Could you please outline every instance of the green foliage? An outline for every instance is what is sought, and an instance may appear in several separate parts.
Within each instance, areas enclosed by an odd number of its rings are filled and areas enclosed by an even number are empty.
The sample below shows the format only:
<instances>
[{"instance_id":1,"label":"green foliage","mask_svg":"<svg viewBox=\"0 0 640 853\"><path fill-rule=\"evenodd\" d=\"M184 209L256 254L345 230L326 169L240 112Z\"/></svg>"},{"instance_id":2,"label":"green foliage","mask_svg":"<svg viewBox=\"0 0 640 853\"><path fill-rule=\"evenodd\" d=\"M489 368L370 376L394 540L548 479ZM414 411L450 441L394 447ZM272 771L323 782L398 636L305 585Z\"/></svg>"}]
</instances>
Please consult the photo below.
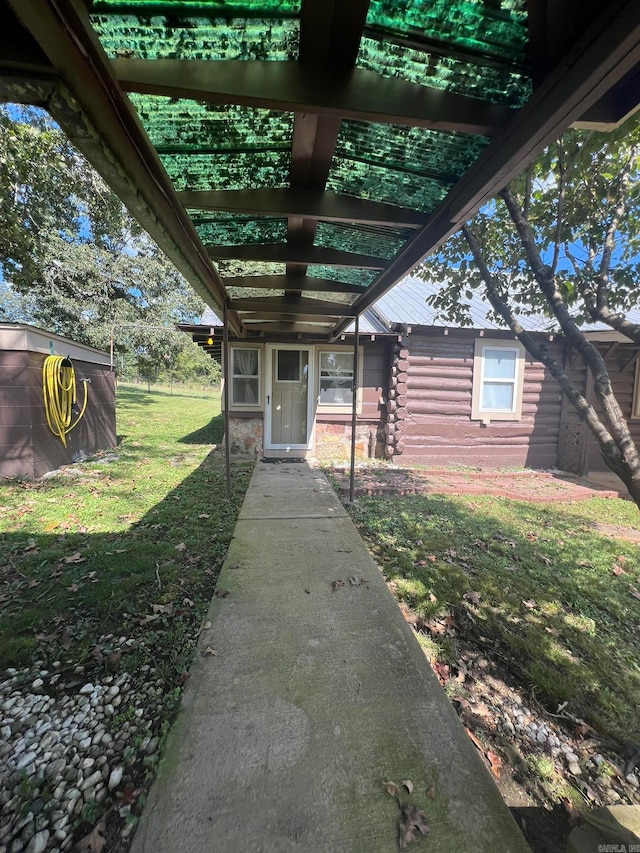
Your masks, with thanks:
<instances>
[{"instance_id":1,"label":"green foliage","mask_svg":"<svg viewBox=\"0 0 640 853\"><path fill-rule=\"evenodd\" d=\"M607 236L613 243L606 287L610 308L625 311L637 304L640 276L640 122L634 117L614 133L602 133L570 130L539 157L525 174L513 181L510 188L534 233L537 248L543 261L553 271L566 302L580 324L588 318L583 295L594 294L602 267L607 265ZM557 328L557 320L536 282L525 255L522 242L502 199L488 203L468 224L481 245L485 261L503 297L518 315L540 313L547 317L549 328ZM429 300L445 316L463 325L471 325L467 303L473 290L484 292L484 283L478 269L470 258L469 246L459 231L443 247L438 257L426 261L416 273L426 280L443 282L443 289Z\"/></svg>"},{"instance_id":2,"label":"green foliage","mask_svg":"<svg viewBox=\"0 0 640 853\"><path fill-rule=\"evenodd\" d=\"M27 322L102 349L108 349L113 335L117 365L125 361L144 378L172 369L178 356L190 341L173 329L175 323L196 318L205 307L184 279L137 224L88 163L72 147L62 132L40 109L0 108L0 319Z\"/></svg>"}]
</instances>

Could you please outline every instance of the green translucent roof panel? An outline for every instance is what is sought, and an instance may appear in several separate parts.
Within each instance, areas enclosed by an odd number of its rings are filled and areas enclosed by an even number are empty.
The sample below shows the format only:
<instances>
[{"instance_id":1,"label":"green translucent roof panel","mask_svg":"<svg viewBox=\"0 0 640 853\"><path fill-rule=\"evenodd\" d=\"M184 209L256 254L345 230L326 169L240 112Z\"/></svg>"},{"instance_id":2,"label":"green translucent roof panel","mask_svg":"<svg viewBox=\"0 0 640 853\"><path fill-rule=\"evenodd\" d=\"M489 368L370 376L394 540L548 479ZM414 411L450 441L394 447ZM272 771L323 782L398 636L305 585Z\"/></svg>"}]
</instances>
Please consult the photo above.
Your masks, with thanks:
<instances>
[{"instance_id":1,"label":"green translucent roof panel","mask_svg":"<svg viewBox=\"0 0 640 853\"><path fill-rule=\"evenodd\" d=\"M109 58L130 57L146 59L166 58L177 59L264 60L283 60L298 59L299 21L295 19L279 19L200 17L177 17L154 14L152 9L134 9L134 14L97 14L98 9L103 12L109 4L94 4L91 21ZM125 11L129 11L137 4L128 4Z\"/></svg>"},{"instance_id":2,"label":"green translucent roof panel","mask_svg":"<svg viewBox=\"0 0 640 853\"><path fill-rule=\"evenodd\" d=\"M262 16L276 15L283 16L299 14L301 0L233 0L229 2L225 0L95 0L91 8L97 12L111 12L134 11L139 15L150 14L179 15L204 14L208 15L225 16L245 15Z\"/></svg>"},{"instance_id":3,"label":"green translucent roof panel","mask_svg":"<svg viewBox=\"0 0 640 853\"><path fill-rule=\"evenodd\" d=\"M363 285L363 290L379 275L378 271L342 268L314 264L307 267L307 275L314 277L340 281L351 284Z\"/></svg>"},{"instance_id":4,"label":"green translucent roof panel","mask_svg":"<svg viewBox=\"0 0 640 853\"><path fill-rule=\"evenodd\" d=\"M527 19L524 0L436 0L426 3L422 0L371 0L365 26L382 29L399 36L417 36L423 39L455 46L481 56L497 57L524 65L527 47Z\"/></svg>"},{"instance_id":5,"label":"green translucent roof panel","mask_svg":"<svg viewBox=\"0 0 640 853\"><path fill-rule=\"evenodd\" d=\"M219 260L214 263L223 278L232 276L269 275L285 275L286 271L286 265L279 263L257 262L233 260Z\"/></svg>"},{"instance_id":6,"label":"green translucent roof panel","mask_svg":"<svg viewBox=\"0 0 640 853\"><path fill-rule=\"evenodd\" d=\"M287 114L249 107L208 105L188 100L132 94L131 100L147 133L177 190L236 189L287 186L289 178L291 137L293 130L293 116Z\"/></svg>"},{"instance_id":7,"label":"green translucent roof panel","mask_svg":"<svg viewBox=\"0 0 640 853\"><path fill-rule=\"evenodd\" d=\"M228 287L227 290L232 299L251 298L258 298L279 297L284 295L285 291L280 289L273 289L242 287Z\"/></svg>"},{"instance_id":8,"label":"green translucent roof panel","mask_svg":"<svg viewBox=\"0 0 640 853\"><path fill-rule=\"evenodd\" d=\"M279 242L285 242L287 238L287 223L286 219L268 218L257 218L249 215L243 216L236 215L232 217L227 213L212 214L207 212L188 210L203 243L219 246L228 245L255 245Z\"/></svg>"},{"instance_id":9,"label":"green translucent roof panel","mask_svg":"<svg viewBox=\"0 0 640 853\"><path fill-rule=\"evenodd\" d=\"M290 151L293 128L293 115L264 109L233 105L213 105L185 99L173 99L161 96L132 94L130 98L152 143L161 155L166 154L215 153L222 151L252 153L256 151L275 151L286 152Z\"/></svg>"},{"instance_id":10,"label":"green translucent roof panel","mask_svg":"<svg viewBox=\"0 0 640 853\"><path fill-rule=\"evenodd\" d=\"M442 56L435 53L366 36L362 38L356 64L363 69L373 71L385 77L393 77L440 90L477 98L492 103L518 108L530 97L531 87L528 75L519 70L475 63L449 56Z\"/></svg>"},{"instance_id":11,"label":"green translucent roof panel","mask_svg":"<svg viewBox=\"0 0 640 853\"><path fill-rule=\"evenodd\" d=\"M489 141L483 137L454 133L445 133L423 129L345 121L342 125L328 181L327 188L339 192L429 212L443 199L453 184L476 159Z\"/></svg>"},{"instance_id":12,"label":"green translucent roof panel","mask_svg":"<svg viewBox=\"0 0 640 853\"><path fill-rule=\"evenodd\" d=\"M176 190L181 191L186 189L195 190L220 189L238 190L253 187L282 188L288 186L289 170L289 154L284 155L277 152L263 152L259 153L230 155L222 153L215 156L208 155L164 155L160 158Z\"/></svg>"},{"instance_id":13,"label":"green translucent roof panel","mask_svg":"<svg viewBox=\"0 0 640 853\"><path fill-rule=\"evenodd\" d=\"M318 246L338 249L344 251L374 255L378 257L391 258L399 251L405 241L413 232L408 230L379 227L356 226L339 224L328 222L318 222L314 243Z\"/></svg>"}]
</instances>

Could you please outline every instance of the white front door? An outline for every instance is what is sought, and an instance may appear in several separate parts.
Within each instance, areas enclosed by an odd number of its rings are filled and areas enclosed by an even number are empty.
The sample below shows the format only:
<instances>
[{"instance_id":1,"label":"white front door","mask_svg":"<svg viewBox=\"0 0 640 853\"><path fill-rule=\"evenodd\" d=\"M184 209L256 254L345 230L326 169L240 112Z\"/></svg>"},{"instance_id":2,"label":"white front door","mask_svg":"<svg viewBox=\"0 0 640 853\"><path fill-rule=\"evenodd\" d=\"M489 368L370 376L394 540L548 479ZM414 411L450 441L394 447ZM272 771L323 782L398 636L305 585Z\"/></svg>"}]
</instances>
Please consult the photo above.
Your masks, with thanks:
<instances>
[{"instance_id":1,"label":"white front door","mask_svg":"<svg viewBox=\"0 0 640 853\"><path fill-rule=\"evenodd\" d=\"M313 385L311 348L292 345L273 345L267 347L266 363L265 449L278 450L305 450L310 448L312 422L313 418L311 389Z\"/></svg>"}]
</instances>

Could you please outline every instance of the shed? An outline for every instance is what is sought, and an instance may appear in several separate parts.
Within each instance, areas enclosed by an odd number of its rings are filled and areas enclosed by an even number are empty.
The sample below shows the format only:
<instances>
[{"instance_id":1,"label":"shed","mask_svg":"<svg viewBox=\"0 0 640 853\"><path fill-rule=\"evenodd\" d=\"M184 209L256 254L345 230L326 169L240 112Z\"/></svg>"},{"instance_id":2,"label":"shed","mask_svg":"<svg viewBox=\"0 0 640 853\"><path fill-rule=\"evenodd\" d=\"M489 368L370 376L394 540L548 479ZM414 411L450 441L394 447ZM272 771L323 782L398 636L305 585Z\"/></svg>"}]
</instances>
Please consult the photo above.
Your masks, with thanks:
<instances>
[{"instance_id":1,"label":"shed","mask_svg":"<svg viewBox=\"0 0 640 853\"><path fill-rule=\"evenodd\" d=\"M38 477L63 465L78 461L96 452L116 446L115 403L115 384L107 353L29 325L17 323L0 323L0 477ZM50 431L47 422L43 398L43 366L48 355L60 355L72 359L77 384L88 383L87 404L83 417L68 435L66 445ZM85 392L79 387L80 404Z\"/></svg>"}]
</instances>

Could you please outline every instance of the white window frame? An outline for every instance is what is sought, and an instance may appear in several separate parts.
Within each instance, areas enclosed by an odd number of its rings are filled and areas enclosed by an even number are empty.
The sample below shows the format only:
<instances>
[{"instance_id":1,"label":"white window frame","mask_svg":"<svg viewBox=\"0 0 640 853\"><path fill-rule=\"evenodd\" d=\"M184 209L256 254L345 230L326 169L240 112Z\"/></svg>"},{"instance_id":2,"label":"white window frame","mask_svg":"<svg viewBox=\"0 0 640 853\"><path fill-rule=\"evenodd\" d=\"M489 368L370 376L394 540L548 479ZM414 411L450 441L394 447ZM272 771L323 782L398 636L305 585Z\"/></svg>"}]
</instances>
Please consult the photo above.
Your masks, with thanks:
<instances>
[{"instance_id":1,"label":"white window frame","mask_svg":"<svg viewBox=\"0 0 640 853\"><path fill-rule=\"evenodd\" d=\"M480 337L475 340L474 354L472 398L472 408L471 419L480 421L487 424L493 421L517 421L521 419L524 378L525 356L524 347L517 341L513 341ZM484 352L489 349L516 352L514 379L497 380L513 386L513 407L509 410L481 409L482 392L485 380L484 373ZM496 382L494 378L489 377L485 381Z\"/></svg>"},{"instance_id":2,"label":"white window frame","mask_svg":"<svg viewBox=\"0 0 640 853\"><path fill-rule=\"evenodd\" d=\"M334 352L341 354L350 354L353 358L354 348L349 346L335 346L325 345L316 347L316 387L317 413L322 414L351 414L353 409L352 403L342 404L320 402L321 354ZM362 414L363 367L364 363L364 346L359 346L359 363L357 387L356 408L357 414Z\"/></svg>"},{"instance_id":3,"label":"white window frame","mask_svg":"<svg viewBox=\"0 0 640 853\"><path fill-rule=\"evenodd\" d=\"M632 402L631 419L636 420L640 419L640 359L637 359L635 365L635 372L633 394Z\"/></svg>"},{"instance_id":4,"label":"white window frame","mask_svg":"<svg viewBox=\"0 0 640 853\"><path fill-rule=\"evenodd\" d=\"M248 346L233 346L229 347L230 357L229 381L230 385L229 392L229 403L230 409L251 410L255 411L262 410L262 351L260 347ZM236 402L233 396L234 382L235 378L257 378L258 382L257 402L246 403ZM257 352L258 356L257 377L253 375L237 374L234 372L235 364L234 352L249 350Z\"/></svg>"}]
</instances>

